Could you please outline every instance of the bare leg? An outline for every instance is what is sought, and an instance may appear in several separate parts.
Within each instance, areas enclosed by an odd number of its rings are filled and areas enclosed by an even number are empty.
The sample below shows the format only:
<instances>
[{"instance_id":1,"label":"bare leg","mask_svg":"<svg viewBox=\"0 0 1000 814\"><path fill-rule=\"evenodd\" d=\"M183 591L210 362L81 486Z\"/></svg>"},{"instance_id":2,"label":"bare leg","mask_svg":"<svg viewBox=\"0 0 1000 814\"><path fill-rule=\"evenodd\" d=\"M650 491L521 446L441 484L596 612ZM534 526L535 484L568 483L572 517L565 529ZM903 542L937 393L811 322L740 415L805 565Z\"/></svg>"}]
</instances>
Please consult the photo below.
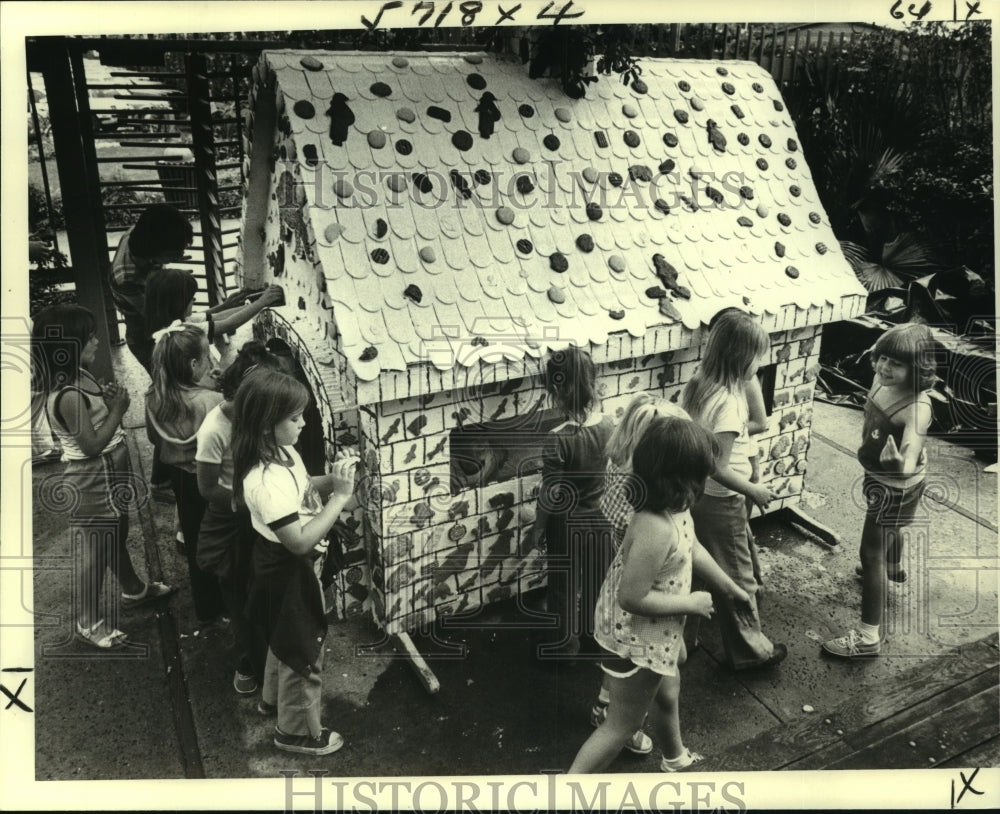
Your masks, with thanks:
<instances>
[{"instance_id":1,"label":"bare leg","mask_svg":"<svg viewBox=\"0 0 1000 814\"><path fill-rule=\"evenodd\" d=\"M104 582L105 568L101 537L105 532L100 529L83 527L75 532L79 559L75 572L77 599L77 621L82 627L89 628L100 619L100 597Z\"/></svg>"},{"instance_id":2,"label":"bare leg","mask_svg":"<svg viewBox=\"0 0 1000 814\"><path fill-rule=\"evenodd\" d=\"M117 533L108 543L109 548L107 561L110 568L116 577L123 592L133 595L141 593L145 586L144 581L137 575L127 548L127 541L129 528L127 516L123 516L119 519Z\"/></svg>"},{"instance_id":3,"label":"bare leg","mask_svg":"<svg viewBox=\"0 0 1000 814\"><path fill-rule=\"evenodd\" d=\"M609 677L611 701L606 721L593 732L578 752L569 770L570 774L599 772L606 768L620 752L633 733L642 725L644 717L663 677L644 668L635 675L625 679Z\"/></svg>"},{"instance_id":4,"label":"bare leg","mask_svg":"<svg viewBox=\"0 0 1000 814\"><path fill-rule=\"evenodd\" d=\"M863 569L862 584L862 623L879 626L882 620L886 590L885 544L882 528L877 525L872 518L866 517L862 533L860 555Z\"/></svg>"},{"instance_id":5,"label":"bare leg","mask_svg":"<svg viewBox=\"0 0 1000 814\"><path fill-rule=\"evenodd\" d=\"M679 704L680 678L679 674L675 676L664 676L661 681L655 697L655 709L652 722L653 730L660 745L663 756L672 759L679 757L685 751L680 731L679 718Z\"/></svg>"}]
</instances>

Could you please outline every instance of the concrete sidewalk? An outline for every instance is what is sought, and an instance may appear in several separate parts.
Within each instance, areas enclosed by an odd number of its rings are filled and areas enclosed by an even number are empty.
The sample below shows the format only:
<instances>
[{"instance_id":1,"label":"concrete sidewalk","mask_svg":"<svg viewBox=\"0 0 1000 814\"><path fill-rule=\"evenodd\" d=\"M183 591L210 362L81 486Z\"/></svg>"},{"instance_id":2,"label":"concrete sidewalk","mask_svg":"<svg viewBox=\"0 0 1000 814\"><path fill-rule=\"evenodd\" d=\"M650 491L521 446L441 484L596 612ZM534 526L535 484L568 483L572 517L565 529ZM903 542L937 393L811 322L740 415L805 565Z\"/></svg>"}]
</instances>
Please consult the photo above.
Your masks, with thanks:
<instances>
[{"instance_id":1,"label":"concrete sidewalk","mask_svg":"<svg viewBox=\"0 0 1000 814\"><path fill-rule=\"evenodd\" d=\"M533 635L513 602L488 607L461 628L439 624L433 635L413 637L442 684L438 696L425 693L408 663L394 653L370 619L331 623L324 672L324 720L345 737L345 748L326 758L300 758L275 751L269 736L274 722L255 713L256 698L235 695L227 632L197 633L184 561L173 548L173 506L149 501L134 517L129 547L140 571L178 586L180 592L163 605L124 613L119 626L148 648L133 658L104 658L79 644L64 642L70 629L69 547L66 520L38 495L58 482L61 463L38 466L34 473L34 514L36 645L36 779L215 778L277 777L279 770L325 768L336 776L471 775L530 774L566 768L590 731L588 713L599 684L599 670L592 664L560 669L535 658ZM843 544L835 549L771 517L754 521L766 587L761 603L765 632L789 648L788 660L769 673L733 675L724 668L715 625L702 625L702 640L682 672L681 719L686 744L712 759L714 770L760 768L740 745L780 728L803 730L832 717L867 726L870 720L844 712L845 703L861 705L889 689L903 687L915 671L945 664L949 687L988 671L992 643L974 645L997 631L997 482L967 450L932 439L929 532L908 550L909 583L893 588L886 655L862 664L821 658L819 643L857 623L861 588L854 574L863 515L852 497L860 473L853 454L861 422L860 411L816 403L804 509L842 535ZM981 765L1000 765L995 736L976 745L922 743L912 749L912 768L927 768L963 749ZM126 419L135 470L148 475L151 450L142 428L140 395L148 385L128 373L133 405ZM622 754L611 772L658 772L658 751L648 757ZM879 750L873 750L869 768L878 768Z\"/></svg>"}]
</instances>

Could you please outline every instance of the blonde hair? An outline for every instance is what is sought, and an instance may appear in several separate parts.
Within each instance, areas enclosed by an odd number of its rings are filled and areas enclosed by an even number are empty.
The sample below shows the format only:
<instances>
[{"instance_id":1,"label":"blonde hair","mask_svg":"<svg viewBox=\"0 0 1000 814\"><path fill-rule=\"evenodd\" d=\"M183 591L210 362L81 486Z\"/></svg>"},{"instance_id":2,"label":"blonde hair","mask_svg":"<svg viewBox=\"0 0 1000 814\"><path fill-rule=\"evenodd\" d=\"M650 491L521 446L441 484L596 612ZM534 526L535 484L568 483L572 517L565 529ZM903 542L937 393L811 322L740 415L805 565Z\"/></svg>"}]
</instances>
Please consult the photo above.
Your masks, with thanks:
<instances>
[{"instance_id":1,"label":"blonde hair","mask_svg":"<svg viewBox=\"0 0 1000 814\"><path fill-rule=\"evenodd\" d=\"M628 405L621 420L614 430L606 446L605 453L614 465L621 469L631 469L632 456L639 441L654 418L658 416L689 419L688 414L682 408L666 399L647 392L643 392L636 395Z\"/></svg>"},{"instance_id":2,"label":"blonde hair","mask_svg":"<svg viewBox=\"0 0 1000 814\"><path fill-rule=\"evenodd\" d=\"M692 417L699 417L704 406L719 390L723 389L740 396L744 390L744 384L751 364L770 349L770 338L760 322L747 313L731 308L717 315L713 323L699 369L683 389L682 405Z\"/></svg>"},{"instance_id":3,"label":"blonde hair","mask_svg":"<svg viewBox=\"0 0 1000 814\"><path fill-rule=\"evenodd\" d=\"M162 424L168 424L180 418L185 412L185 404L181 390L195 386L194 375L191 363L209 353L209 345L206 333L195 325L185 324L177 330L166 332L156 343L151 358L151 386L146 395L148 407L154 418Z\"/></svg>"}]
</instances>

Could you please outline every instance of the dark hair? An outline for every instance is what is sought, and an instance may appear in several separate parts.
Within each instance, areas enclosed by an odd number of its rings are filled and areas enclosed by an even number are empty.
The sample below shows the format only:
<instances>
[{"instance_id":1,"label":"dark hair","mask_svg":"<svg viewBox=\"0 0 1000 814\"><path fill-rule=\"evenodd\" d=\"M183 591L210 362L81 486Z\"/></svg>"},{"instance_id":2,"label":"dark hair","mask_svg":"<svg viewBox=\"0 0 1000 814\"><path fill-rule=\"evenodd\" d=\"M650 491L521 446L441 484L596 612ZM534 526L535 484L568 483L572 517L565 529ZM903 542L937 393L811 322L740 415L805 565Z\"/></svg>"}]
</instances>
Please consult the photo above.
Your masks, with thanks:
<instances>
[{"instance_id":1,"label":"dark hair","mask_svg":"<svg viewBox=\"0 0 1000 814\"><path fill-rule=\"evenodd\" d=\"M33 320L31 345L32 377L34 385L41 390L56 390L76 378L79 370L82 350L96 331L96 321L91 311L81 306L73 304L58 304L44 308Z\"/></svg>"},{"instance_id":2,"label":"dark hair","mask_svg":"<svg viewBox=\"0 0 1000 814\"><path fill-rule=\"evenodd\" d=\"M193 240L193 227L186 217L174 206L164 203L152 204L145 209L132 229L129 238L129 249L134 256L145 259L153 258L168 252L182 252Z\"/></svg>"},{"instance_id":3,"label":"dark hair","mask_svg":"<svg viewBox=\"0 0 1000 814\"><path fill-rule=\"evenodd\" d=\"M151 273L147 279L145 297L145 313L148 330L154 332L169 325L175 320L183 320L189 304L197 292L198 284L192 273L186 270L174 268L164 268Z\"/></svg>"},{"instance_id":4,"label":"dark hair","mask_svg":"<svg viewBox=\"0 0 1000 814\"><path fill-rule=\"evenodd\" d=\"M278 446L274 436L274 425L306 408L309 398L308 389L293 377L286 374L261 370L255 370L250 373L239 386L234 400L232 426L233 491L236 501L243 501L243 479L252 468L261 463L267 464L278 461Z\"/></svg>"},{"instance_id":5,"label":"dark hair","mask_svg":"<svg viewBox=\"0 0 1000 814\"><path fill-rule=\"evenodd\" d=\"M934 356L935 342L928 326L920 323L904 323L893 327L884 333L876 342L871 354L873 368L879 356L885 356L906 365L909 369L909 378L915 392L931 389L937 380L936 367Z\"/></svg>"},{"instance_id":6,"label":"dark hair","mask_svg":"<svg viewBox=\"0 0 1000 814\"><path fill-rule=\"evenodd\" d=\"M259 367L260 368L281 371L279 360L268 351L263 342L252 340L244 344L233 361L222 373L219 378L219 386L225 400L229 401L233 400L240 385L246 375Z\"/></svg>"},{"instance_id":7,"label":"dark hair","mask_svg":"<svg viewBox=\"0 0 1000 814\"><path fill-rule=\"evenodd\" d=\"M563 350L552 353L547 360L545 371L545 390L554 404L574 419L583 421L589 409L597 402L595 366L588 352L574 347L569 347Z\"/></svg>"},{"instance_id":8,"label":"dark hair","mask_svg":"<svg viewBox=\"0 0 1000 814\"><path fill-rule=\"evenodd\" d=\"M715 461L719 451L718 443L712 434L695 421L674 417L656 416L652 420L634 451L632 459L632 472L637 481L635 489L629 490L628 499L636 510L677 513L688 509L700 498L707 478L715 472Z\"/></svg>"}]
</instances>

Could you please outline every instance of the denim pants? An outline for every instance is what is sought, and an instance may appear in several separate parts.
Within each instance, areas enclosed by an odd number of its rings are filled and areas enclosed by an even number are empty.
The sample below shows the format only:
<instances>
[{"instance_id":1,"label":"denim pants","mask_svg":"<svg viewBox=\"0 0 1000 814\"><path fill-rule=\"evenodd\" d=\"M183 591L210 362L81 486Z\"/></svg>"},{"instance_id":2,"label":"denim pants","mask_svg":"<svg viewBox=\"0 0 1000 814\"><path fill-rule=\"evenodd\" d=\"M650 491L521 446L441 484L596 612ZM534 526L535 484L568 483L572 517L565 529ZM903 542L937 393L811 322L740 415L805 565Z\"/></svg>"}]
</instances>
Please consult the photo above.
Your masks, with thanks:
<instances>
[{"instance_id":1,"label":"denim pants","mask_svg":"<svg viewBox=\"0 0 1000 814\"><path fill-rule=\"evenodd\" d=\"M758 587L754 572L754 565L748 538L745 498L737 493L727 497L716 497L704 494L691 510L697 538L722 570L750 596L754 617L753 624L746 624L736 614L731 600L717 594L713 596L725 654L730 666L736 670L752 666L770 657L775 647L761 630L755 595Z\"/></svg>"},{"instance_id":2,"label":"denim pants","mask_svg":"<svg viewBox=\"0 0 1000 814\"><path fill-rule=\"evenodd\" d=\"M321 717L322 679L320 672L311 672L306 678L285 664L268 648L264 671L264 678L261 697L264 702L277 706L277 725L281 732L291 735L307 735L315 738L320 736L322 729ZM320 648L315 665L318 670L322 670L323 648Z\"/></svg>"}]
</instances>

